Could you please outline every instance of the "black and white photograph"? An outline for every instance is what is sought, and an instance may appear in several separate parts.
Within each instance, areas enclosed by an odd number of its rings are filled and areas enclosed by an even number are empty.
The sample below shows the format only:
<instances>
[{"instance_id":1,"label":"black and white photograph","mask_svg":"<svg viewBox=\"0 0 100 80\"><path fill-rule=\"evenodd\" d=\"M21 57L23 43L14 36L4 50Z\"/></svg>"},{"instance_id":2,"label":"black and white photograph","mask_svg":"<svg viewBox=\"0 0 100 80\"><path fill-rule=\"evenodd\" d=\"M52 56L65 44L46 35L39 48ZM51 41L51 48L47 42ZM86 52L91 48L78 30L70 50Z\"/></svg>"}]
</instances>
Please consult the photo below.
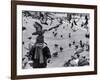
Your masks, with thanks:
<instances>
[{"instance_id":1,"label":"black and white photograph","mask_svg":"<svg viewBox=\"0 0 100 80\"><path fill-rule=\"evenodd\" d=\"M72 67L89 66L90 62L90 24L90 14L88 13L75 13L61 12L57 12L31 11L24 11L23 9L22 14L22 56L22 68L24 69L33 68L31 69L40 68L47 68L66 67Z\"/></svg>"},{"instance_id":2,"label":"black and white photograph","mask_svg":"<svg viewBox=\"0 0 100 80\"><path fill-rule=\"evenodd\" d=\"M66 76L83 75L96 74L97 72L97 60L96 62L97 56L97 24L97 7L94 5L81 5L54 3L33 2L15 1L17 2L13 2L12 6L12 55L11 59L12 63L12 77L19 79L34 78L56 77L62 76Z\"/></svg>"}]
</instances>

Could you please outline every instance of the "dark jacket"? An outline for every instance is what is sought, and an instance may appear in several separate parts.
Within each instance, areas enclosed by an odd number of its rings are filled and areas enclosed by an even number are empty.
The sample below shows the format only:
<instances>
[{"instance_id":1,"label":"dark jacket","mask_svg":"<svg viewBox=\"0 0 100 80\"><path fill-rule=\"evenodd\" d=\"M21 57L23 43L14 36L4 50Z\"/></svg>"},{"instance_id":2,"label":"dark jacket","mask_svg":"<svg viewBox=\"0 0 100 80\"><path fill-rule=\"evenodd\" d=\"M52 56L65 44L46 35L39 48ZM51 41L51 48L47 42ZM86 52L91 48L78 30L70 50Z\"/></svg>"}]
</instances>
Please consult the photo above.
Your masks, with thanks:
<instances>
[{"instance_id":1,"label":"dark jacket","mask_svg":"<svg viewBox=\"0 0 100 80\"><path fill-rule=\"evenodd\" d=\"M32 47L31 51L30 49L30 54L32 55L33 65L34 68L45 68L47 65L47 59L50 58L51 58L51 56L49 48L47 46L45 47L44 47L42 51L43 51L43 55L44 63L42 63L40 64L38 59L34 59L35 52L35 48L37 47Z\"/></svg>"}]
</instances>

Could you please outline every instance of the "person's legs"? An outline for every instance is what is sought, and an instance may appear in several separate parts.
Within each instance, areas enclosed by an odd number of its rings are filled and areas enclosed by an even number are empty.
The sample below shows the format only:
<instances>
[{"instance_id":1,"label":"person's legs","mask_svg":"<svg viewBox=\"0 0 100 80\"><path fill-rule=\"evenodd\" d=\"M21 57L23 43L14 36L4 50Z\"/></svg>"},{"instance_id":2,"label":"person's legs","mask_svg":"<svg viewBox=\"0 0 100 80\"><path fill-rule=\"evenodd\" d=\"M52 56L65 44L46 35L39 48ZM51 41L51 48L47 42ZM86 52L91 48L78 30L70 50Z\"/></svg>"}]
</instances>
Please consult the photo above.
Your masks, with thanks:
<instances>
[{"instance_id":1,"label":"person's legs","mask_svg":"<svg viewBox=\"0 0 100 80\"><path fill-rule=\"evenodd\" d=\"M39 63L39 68L46 68L46 64L45 63L41 63L40 65Z\"/></svg>"},{"instance_id":2,"label":"person's legs","mask_svg":"<svg viewBox=\"0 0 100 80\"><path fill-rule=\"evenodd\" d=\"M36 59L35 61L34 59L33 68L39 68L39 60Z\"/></svg>"}]
</instances>

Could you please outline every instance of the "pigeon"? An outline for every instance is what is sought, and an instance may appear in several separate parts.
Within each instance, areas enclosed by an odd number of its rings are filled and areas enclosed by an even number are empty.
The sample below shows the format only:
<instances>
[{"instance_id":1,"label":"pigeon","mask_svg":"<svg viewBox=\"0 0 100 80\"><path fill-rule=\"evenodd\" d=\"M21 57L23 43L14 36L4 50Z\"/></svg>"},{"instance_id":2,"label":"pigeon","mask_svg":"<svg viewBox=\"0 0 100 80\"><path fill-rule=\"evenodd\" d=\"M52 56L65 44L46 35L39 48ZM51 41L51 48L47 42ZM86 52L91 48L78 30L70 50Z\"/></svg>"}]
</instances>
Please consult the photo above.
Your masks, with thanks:
<instances>
[{"instance_id":1,"label":"pigeon","mask_svg":"<svg viewBox=\"0 0 100 80\"><path fill-rule=\"evenodd\" d=\"M57 57L58 56L58 52L54 52L53 55L53 57Z\"/></svg>"},{"instance_id":2,"label":"pigeon","mask_svg":"<svg viewBox=\"0 0 100 80\"><path fill-rule=\"evenodd\" d=\"M29 40L33 39L31 38L33 37L28 37Z\"/></svg>"},{"instance_id":3,"label":"pigeon","mask_svg":"<svg viewBox=\"0 0 100 80\"><path fill-rule=\"evenodd\" d=\"M24 46L24 41L22 43Z\"/></svg>"},{"instance_id":4,"label":"pigeon","mask_svg":"<svg viewBox=\"0 0 100 80\"><path fill-rule=\"evenodd\" d=\"M54 44L55 47L58 47L58 44Z\"/></svg>"},{"instance_id":5,"label":"pigeon","mask_svg":"<svg viewBox=\"0 0 100 80\"><path fill-rule=\"evenodd\" d=\"M22 31L26 30L26 27L22 27Z\"/></svg>"},{"instance_id":6,"label":"pigeon","mask_svg":"<svg viewBox=\"0 0 100 80\"><path fill-rule=\"evenodd\" d=\"M61 38L63 38L63 35L61 35Z\"/></svg>"},{"instance_id":7,"label":"pigeon","mask_svg":"<svg viewBox=\"0 0 100 80\"><path fill-rule=\"evenodd\" d=\"M69 43L69 47L71 47L71 43Z\"/></svg>"},{"instance_id":8,"label":"pigeon","mask_svg":"<svg viewBox=\"0 0 100 80\"><path fill-rule=\"evenodd\" d=\"M61 46L60 49L61 53L63 50L63 48Z\"/></svg>"}]
</instances>

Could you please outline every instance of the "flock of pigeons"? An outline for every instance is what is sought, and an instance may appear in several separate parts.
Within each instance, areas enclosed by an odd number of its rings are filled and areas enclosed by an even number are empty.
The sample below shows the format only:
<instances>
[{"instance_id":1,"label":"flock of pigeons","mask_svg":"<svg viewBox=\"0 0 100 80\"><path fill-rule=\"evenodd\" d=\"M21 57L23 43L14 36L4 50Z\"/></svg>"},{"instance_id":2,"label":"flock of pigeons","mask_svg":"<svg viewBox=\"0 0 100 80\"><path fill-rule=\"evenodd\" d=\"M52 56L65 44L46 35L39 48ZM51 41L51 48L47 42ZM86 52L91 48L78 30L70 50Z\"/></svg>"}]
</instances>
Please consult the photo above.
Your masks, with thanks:
<instances>
[{"instance_id":1,"label":"flock of pigeons","mask_svg":"<svg viewBox=\"0 0 100 80\"><path fill-rule=\"evenodd\" d=\"M68 45L70 49L73 45L75 50L74 56L73 54L70 58L71 59L67 59L69 60L65 62L64 65L61 65L65 67L72 66L82 66L89 65L89 58L88 58L85 56L81 56L81 53L85 51L89 52L89 42L84 43L81 39L78 43L77 45L77 43L74 39L73 42L68 44ZM63 52L64 50L64 48L58 44L56 42L54 45L55 48L59 48L60 52ZM86 22L82 24L81 23L81 27L87 26L86 27L86 29L88 29L87 24L88 26L88 19L86 15L85 18ZM71 24L71 28L73 29L74 25L77 25L77 23L74 19L72 23L71 21L70 23L71 19L69 19L69 24ZM52 53L53 58L54 57L58 57L59 56L59 52L55 51L57 52ZM60 25L58 25L54 27L55 29L56 31L58 26L59 27L62 23L62 20L60 20ZM56 32L52 32L53 36L56 37L58 33L57 34L57 30ZM90 36L89 37L89 33L86 33L85 36L88 40ZM22 28L22 32L23 31L27 30L27 28L23 26ZM21 59L25 62L24 65L25 68L25 65L28 63L24 61L25 59L25 58ZM69 38L71 38L71 31L68 35ZM28 57L29 60L29 56L31 56L27 53L26 57ZM33 39L31 38L33 37L28 37L29 40ZM44 17L42 14L41 18L44 19ZM25 43L23 40L22 44L24 45ZM61 38L63 38L63 35L60 35ZM75 31L76 33L76 30L72 30ZM42 23L40 24L45 24L43 23ZM46 24L44 25L49 25L47 24ZM51 61L47 62L50 63L50 62ZM64 26L63 29L65 28ZM45 23L47 23L46 21Z\"/></svg>"}]
</instances>

